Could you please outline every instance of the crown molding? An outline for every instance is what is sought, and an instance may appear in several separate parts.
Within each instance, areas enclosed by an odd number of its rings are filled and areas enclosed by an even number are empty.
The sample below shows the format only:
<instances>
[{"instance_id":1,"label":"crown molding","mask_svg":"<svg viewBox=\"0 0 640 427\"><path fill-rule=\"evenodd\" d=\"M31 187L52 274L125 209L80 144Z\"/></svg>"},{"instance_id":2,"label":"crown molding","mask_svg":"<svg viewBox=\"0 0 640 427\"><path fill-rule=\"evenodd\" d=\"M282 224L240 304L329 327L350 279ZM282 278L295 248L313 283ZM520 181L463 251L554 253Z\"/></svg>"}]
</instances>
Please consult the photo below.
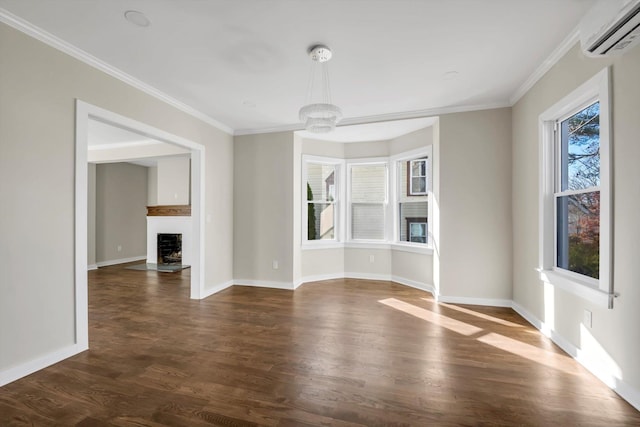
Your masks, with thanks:
<instances>
[{"instance_id":1,"label":"crown molding","mask_svg":"<svg viewBox=\"0 0 640 427\"><path fill-rule=\"evenodd\" d=\"M577 26L551 53L536 69L513 94L510 98L510 105L513 106L565 55L579 40L579 30Z\"/></svg>"},{"instance_id":2,"label":"crown molding","mask_svg":"<svg viewBox=\"0 0 640 427\"><path fill-rule=\"evenodd\" d=\"M467 105L417 110L405 112L394 113L348 118L343 119L337 127L361 124L365 124L389 121L420 118L437 116L447 114L511 107L510 103L505 101L496 103L471 105ZM282 132L304 130L302 123L261 128L241 129L234 131L235 136Z\"/></svg>"},{"instance_id":3,"label":"crown molding","mask_svg":"<svg viewBox=\"0 0 640 427\"><path fill-rule=\"evenodd\" d=\"M0 21L15 29L24 33L52 47L129 85L210 125L230 135L234 135L234 130L230 127L153 87L132 76L117 68L112 66L90 54L40 28L0 7Z\"/></svg>"}]
</instances>

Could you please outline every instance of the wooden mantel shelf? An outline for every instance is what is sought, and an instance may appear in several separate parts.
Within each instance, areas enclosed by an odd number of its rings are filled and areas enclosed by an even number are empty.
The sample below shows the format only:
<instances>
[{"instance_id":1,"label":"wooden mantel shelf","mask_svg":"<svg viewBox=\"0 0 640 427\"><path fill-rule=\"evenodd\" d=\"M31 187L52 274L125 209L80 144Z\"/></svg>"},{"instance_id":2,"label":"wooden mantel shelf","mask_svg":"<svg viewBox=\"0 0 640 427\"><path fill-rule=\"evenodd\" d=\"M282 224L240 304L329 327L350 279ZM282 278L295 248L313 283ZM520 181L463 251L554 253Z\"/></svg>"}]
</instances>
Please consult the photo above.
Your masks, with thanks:
<instances>
[{"instance_id":1,"label":"wooden mantel shelf","mask_svg":"<svg viewBox=\"0 0 640 427\"><path fill-rule=\"evenodd\" d=\"M158 206L147 206L147 216L191 216L191 205L160 205Z\"/></svg>"}]
</instances>

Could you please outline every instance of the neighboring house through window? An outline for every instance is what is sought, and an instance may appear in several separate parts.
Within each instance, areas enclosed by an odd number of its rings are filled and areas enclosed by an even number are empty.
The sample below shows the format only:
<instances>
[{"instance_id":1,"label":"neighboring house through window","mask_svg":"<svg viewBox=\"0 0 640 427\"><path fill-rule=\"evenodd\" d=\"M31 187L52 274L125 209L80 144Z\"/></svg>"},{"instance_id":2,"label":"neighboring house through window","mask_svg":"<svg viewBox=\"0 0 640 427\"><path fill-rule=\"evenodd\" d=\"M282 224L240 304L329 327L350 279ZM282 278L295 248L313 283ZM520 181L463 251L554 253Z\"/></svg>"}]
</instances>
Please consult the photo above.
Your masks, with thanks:
<instances>
[{"instance_id":1,"label":"neighboring house through window","mask_svg":"<svg viewBox=\"0 0 640 427\"><path fill-rule=\"evenodd\" d=\"M427 195L427 158L408 160L406 169L408 174L407 181L407 195L411 196L420 195Z\"/></svg>"},{"instance_id":2,"label":"neighboring house through window","mask_svg":"<svg viewBox=\"0 0 640 427\"><path fill-rule=\"evenodd\" d=\"M310 157L305 157L303 163L304 167L303 180L305 190L305 208L303 214L306 234L305 241L327 240L332 241L338 240L337 225L339 221L339 208L337 195L335 191L338 173L341 161L334 159L329 159Z\"/></svg>"},{"instance_id":3,"label":"neighboring house through window","mask_svg":"<svg viewBox=\"0 0 640 427\"><path fill-rule=\"evenodd\" d=\"M430 244L428 228L430 179L430 147L412 156L410 152L394 159L397 181L395 196L397 217L396 226L398 243L405 242L423 244Z\"/></svg>"},{"instance_id":4,"label":"neighboring house through window","mask_svg":"<svg viewBox=\"0 0 640 427\"><path fill-rule=\"evenodd\" d=\"M358 163L350 163L348 167L349 173L349 190L348 194L349 208L350 240L386 240L385 228L387 203L388 199L387 182L388 184L387 164L386 162Z\"/></svg>"}]
</instances>

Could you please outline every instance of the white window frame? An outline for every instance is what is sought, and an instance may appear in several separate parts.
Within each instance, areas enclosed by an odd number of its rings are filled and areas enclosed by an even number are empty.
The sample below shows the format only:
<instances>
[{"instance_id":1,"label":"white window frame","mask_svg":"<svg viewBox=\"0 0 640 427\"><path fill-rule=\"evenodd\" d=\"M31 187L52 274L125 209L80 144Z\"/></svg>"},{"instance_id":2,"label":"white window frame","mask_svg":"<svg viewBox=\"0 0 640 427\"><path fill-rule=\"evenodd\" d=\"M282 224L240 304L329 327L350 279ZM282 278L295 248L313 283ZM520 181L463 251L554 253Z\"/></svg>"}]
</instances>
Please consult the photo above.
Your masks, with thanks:
<instances>
[{"instance_id":1,"label":"white window frame","mask_svg":"<svg viewBox=\"0 0 640 427\"><path fill-rule=\"evenodd\" d=\"M346 239L346 243L361 244L389 244L389 220L390 216L389 207L390 181L389 183L390 171L389 158L385 157L379 157L375 158L351 159L346 161L346 176L347 174L346 187ZM384 225L385 223L383 239L352 239L352 196L351 192L352 182L352 170L354 166L365 166L367 165L384 165L386 169L385 184L386 184L385 193L385 199L383 203L385 216Z\"/></svg>"},{"instance_id":2,"label":"white window frame","mask_svg":"<svg viewBox=\"0 0 640 427\"><path fill-rule=\"evenodd\" d=\"M594 303L612 308L614 296L612 274L612 194L610 149L611 135L610 78L609 68L605 68L600 72L541 114L539 118L540 149L539 240L539 265L540 279L544 282L568 291ZM556 248L556 193L557 171L556 162L559 154L556 150L556 122L570 116L596 101L600 102L600 230L599 279L595 279L557 267Z\"/></svg>"},{"instance_id":3,"label":"white window frame","mask_svg":"<svg viewBox=\"0 0 640 427\"><path fill-rule=\"evenodd\" d=\"M340 242L344 241L343 220L343 215L344 185L342 185L344 177L344 167L345 161L342 159L309 155L302 155L302 167L301 204L302 248L312 249L340 247L342 246ZM336 189L334 201L334 239L308 240L308 209L307 192L308 164L311 164L320 164L334 167L335 172L334 179L334 184Z\"/></svg>"},{"instance_id":4,"label":"white window frame","mask_svg":"<svg viewBox=\"0 0 640 427\"><path fill-rule=\"evenodd\" d=\"M433 206L432 175L432 156L433 150L431 145L426 147L401 153L390 157L391 171L391 188L395 189L392 193L392 226L393 232L392 237L394 249L405 250L425 251L429 252L433 250L433 217L432 210ZM398 206L400 202L400 179L399 174L401 170L398 166L399 163L417 159L425 156L427 161L426 167L427 179L426 193L428 206L427 229L427 244L404 241L400 240L400 216L398 210Z\"/></svg>"}]
</instances>

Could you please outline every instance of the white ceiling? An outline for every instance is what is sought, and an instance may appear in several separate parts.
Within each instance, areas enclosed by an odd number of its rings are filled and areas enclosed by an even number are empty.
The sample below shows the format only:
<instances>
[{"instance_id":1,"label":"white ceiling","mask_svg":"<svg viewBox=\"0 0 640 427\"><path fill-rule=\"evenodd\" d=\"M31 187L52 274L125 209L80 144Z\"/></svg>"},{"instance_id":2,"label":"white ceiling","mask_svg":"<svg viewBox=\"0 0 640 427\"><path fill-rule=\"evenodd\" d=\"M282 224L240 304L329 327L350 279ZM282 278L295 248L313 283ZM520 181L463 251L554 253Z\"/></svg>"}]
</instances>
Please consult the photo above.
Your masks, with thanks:
<instances>
[{"instance_id":1,"label":"white ceiling","mask_svg":"<svg viewBox=\"0 0 640 427\"><path fill-rule=\"evenodd\" d=\"M95 120L91 119L88 122L88 143L89 149L112 148L119 146L146 145L161 142L134 132Z\"/></svg>"},{"instance_id":2,"label":"white ceiling","mask_svg":"<svg viewBox=\"0 0 640 427\"><path fill-rule=\"evenodd\" d=\"M226 0L210 1L104 0L84 1L0 0L0 6L20 19L53 35L240 133L290 128L298 124L297 111L305 101L310 62L305 50L313 44L324 43L332 48L334 55L329 67L333 101L342 108L347 122L383 120L387 117L415 116L424 111L467 109L509 105L509 99L536 69L575 27L593 0L336 0L312 1L290 0ZM136 27L124 19L124 12L133 9L141 11L152 21L148 28ZM455 78L446 77L451 70L458 72Z\"/></svg>"},{"instance_id":3,"label":"white ceiling","mask_svg":"<svg viewBox=\"0 0 640 427\"><path fill-rule=\"evenodd\" d=\"M170 157L181 157L190 156L189 149L184 149L184 153L158 156L150 153L157 153L161 146L170 146L172 151L182 151L175 146L116 126L92 119L88 119L88 149L91 157L91 152L98 150L111 150L112 155L117 158L119 153L123 156L116 160L112 160L108 162L117 162L121 161L147 167L152 167L157 166L158 160ZM135 159L131 159L132 151L126 151L130 147L135 147L139 149ZM121 150L125 150L117 152L112 150Z\"/></svg>"}]
</instances>

